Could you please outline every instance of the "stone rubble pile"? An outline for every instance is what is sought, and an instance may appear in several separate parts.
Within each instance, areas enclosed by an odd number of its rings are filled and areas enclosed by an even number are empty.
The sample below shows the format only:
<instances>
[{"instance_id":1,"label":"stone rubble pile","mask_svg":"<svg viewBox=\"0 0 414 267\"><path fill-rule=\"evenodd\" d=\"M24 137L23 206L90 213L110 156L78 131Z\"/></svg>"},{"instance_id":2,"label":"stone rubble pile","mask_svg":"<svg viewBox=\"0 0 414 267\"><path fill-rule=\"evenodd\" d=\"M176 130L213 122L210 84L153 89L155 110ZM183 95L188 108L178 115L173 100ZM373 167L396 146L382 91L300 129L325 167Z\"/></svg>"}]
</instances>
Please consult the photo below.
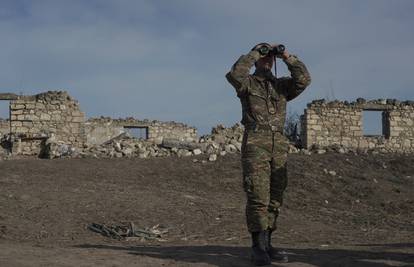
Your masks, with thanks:
<instances>
[{"instance_id":1,"label":"stone rubble pile","mask_svg":"<svg viewBox=\"0 0 414 267\"><path fill-rule=\"evenodd\" d=\"M54 136L46 140L44 149L43 156L47 158L74 157L111 158L120 158L125 157L130 158L134 157L143 158L176 156L181 157L204 155L206 156L206 160L213 161L217 160L218 156L223 156L229 153L240 153L243 134L243 129L238 123L232 127L228 128L221 125L214 127L210 135L204 135L194 142L182 141L175 139L170 139L166 138L159 144L145 140L132 137L126 132L100 145L93 145L79 149L55 140Z\"/></svg>"},{"instance_id":2,"label":"stone rubble pile","mask_svg":"<svg viewBox=\"0 0 414 267\"><path fill-rule=\"evenodd\" d=\"M218 125L212 129L211 135L200 136L199 143L202 144L203 150L206 154L210 155L214 154L223 156L228 153L236 153L241 151L241 145L243 137L243 133L244 129L240 124L236 124L228 129L222 125Z\"/></svg>"},{"instance_id":3,"label":"stone rubble pile","mask_svg":"<svg viewBox=\"0 0 414 267\"><path fill-rule=\"evenodd\" d=\"M127 134L128 133L124 133L119 136L101 145L94 145L86 148L80 153L82 157L107 158L137 157L141 158L158 157L163 157L170 156L171 152L167 149L153 143L140 139L134 138Z\"/></svg>"},{"instance_id":4,"label":"stone rubble pile","mask_svg":"<svg viewBox=\"0 0 414 267\"><path fill-rule=\"evenodd\" d=\"M202 136L195 142L182 141L175 139L169 139L165 138L161 144L157 144L147 140L134 138L127 133L124 133L100 145L92 145L81 148L74 147L56 139L53 135L45 141L41 156L42 157L51 159L56 158L141 158L166 157L173 156L179 157L201 156L201 159L196 158L192 161L204 163L208 161L215 161L221 156L234 153L240 153L243 136L243 127L237 123L234 126L227 128L222 125L219 125L213 128L211 134ZM327 147L323 147L314 145L308 149L299 148L290 143L288 153L308 155L314 154L337 153L346 153L363 154L370 153L374 154L391 152L383 149L354 149L346 148L340 145L334 145Z\"/></svg>"}]
</instances>

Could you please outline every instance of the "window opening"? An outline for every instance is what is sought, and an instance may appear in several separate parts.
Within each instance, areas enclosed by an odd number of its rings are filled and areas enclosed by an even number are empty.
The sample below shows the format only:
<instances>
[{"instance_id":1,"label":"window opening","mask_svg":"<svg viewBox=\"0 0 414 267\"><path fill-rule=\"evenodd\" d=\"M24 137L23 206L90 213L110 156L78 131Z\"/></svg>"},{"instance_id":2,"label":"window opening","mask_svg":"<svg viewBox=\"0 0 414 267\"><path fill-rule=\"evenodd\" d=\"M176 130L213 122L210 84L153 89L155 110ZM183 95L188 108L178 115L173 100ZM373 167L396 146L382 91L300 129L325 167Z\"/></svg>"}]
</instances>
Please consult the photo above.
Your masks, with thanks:
<instances>
[{"instance_id":1,"label":"window opening","mask_svg":"<svg viewBox=\"0 0 414 267\"><path fill-rule=\"evenodd\" d=\"M379 111L363 110L363 123L362 121L363 127L363 135L366 136L381 136L386 135L386 130L384 126L386 124L384 120L385 120L385 112L383 111Z\"/></svg>"},{"instance_id":2,"label":"window opening","mask_svg":"<svg viewBox=\"0 0 414 267\"><path fill-rule=\"evenodd\" d=\"M124 128L128 134L129 134L133 137L140 139L148 139L148 127L144 127L128 126L124 126Z\"/></svg>"},{"instance_id":3,"label":"window opening","mask_svg":"<svg viewBox=\"0 0 414 267\"><path fill-rule=\"evenodd\" d=\"M9 101L4 101L0 100L0 136L1 138L4 134L8 134L10 131L10 109L9 105L10 105Z\"/></svg>"}]
</instances>

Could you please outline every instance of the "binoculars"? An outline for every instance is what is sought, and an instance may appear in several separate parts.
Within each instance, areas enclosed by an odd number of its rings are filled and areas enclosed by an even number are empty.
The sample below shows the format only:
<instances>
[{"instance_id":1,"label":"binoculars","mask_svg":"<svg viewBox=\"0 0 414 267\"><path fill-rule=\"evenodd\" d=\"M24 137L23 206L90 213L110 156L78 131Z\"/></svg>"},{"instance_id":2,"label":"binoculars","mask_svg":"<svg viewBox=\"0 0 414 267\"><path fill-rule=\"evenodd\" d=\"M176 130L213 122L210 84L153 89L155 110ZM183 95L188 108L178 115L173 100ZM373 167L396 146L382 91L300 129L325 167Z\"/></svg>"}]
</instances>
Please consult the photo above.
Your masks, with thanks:
<instances>
[{"instance_id":1,"label":"binoculars","mask_svg":"<svg viewBox=\"0 0 414 267\"><path fill-rule=\"evenodd\" d=\"M283 53L285 50L285 46L281 44L274 47L270 47L269 45L264 45L260 46L257 50L261 55L266 56L275 56L283 54Z\"/></svg>"}]
</instances>

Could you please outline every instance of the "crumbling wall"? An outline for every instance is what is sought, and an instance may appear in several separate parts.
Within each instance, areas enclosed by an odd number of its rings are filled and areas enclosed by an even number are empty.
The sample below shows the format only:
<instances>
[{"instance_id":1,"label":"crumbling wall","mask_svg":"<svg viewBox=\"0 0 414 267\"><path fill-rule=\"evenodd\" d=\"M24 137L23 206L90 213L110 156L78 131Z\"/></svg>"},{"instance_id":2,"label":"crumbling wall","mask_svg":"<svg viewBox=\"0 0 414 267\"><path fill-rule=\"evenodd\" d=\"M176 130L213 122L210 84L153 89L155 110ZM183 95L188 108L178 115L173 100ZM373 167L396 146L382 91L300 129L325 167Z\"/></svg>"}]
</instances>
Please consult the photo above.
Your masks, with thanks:
<instances>
[{"instance_id":1,"label":"crumbling wall","mask_svg":"<svg viewBox=\"0 0 414 267\"><path fill-rule=\"evenodd\" d=\"M197 132L196 128L188 126L182 123L172 122L162 122L155 120L152 121L148 120L138 120L133 118L119 119L114 119L102 117L100 118L90 118L85 124L85 130L87 138L87 145L96 145L101 144L119 135L128 131L127 128L142 128L148 133L144 138L151 142L158 144L161 144L164 138L176 139L182 141L187 141L189 142L197 140Z\"/></svg>"},{"instance_id":2,"label":"crumbling wall","mask_svg":"<svg viewBox=\"0 0 414 267\"><path fill-rule=\"evenodd\" d=\"M10 121L5 119L0 118L0 138L4 135L9 133L10 131Z\"/></svg>"},{"instance_id":3,"label":"crumbling wall","mask_svg":"<svg viewBox=\"0 0 414 267\"><path fill-rule=\"evenodd\" d=\"M201 162L214 161L220 156L224 156L228 153L239 153L241 150L241 144L243 136L243 127L237 124L230 128L227 128L221 125L213 128L210 135L204 135L197 139L188 141L175 138L164 138L162 144L156 144L151 141L135 138L122 134L107 141L100 145L92 145L86 147L80 156L85 157L104 158L137 157L141 158L160 157L176 156L180 157L204 155L204 159L200 159ZM109 122L113 122L113 120L101 118L98 126L105 120ZM59 152L51 158L60 157ZM193 162L199 162L199 159L194 159ZM134 119L128 119L131 121Z\"/></svg>"},{"instance_id":4,"label":"crumbling wall","mask_svg":"<svg viewBox=\"0 0 414 267\"><path fill-rule=\"evenodd\" d=\"M414 101L408 101L401 102L396 100L378 100L366 101L362 98L354 102L338 101L326 102L323 100L317 100L310 103L301 118L301 136L302 144L305 148L309 148L314 145L321 147L328 147L334 145L339 145L346 148L361 149L378 149L384 152L414 152ZM363 127L362 114L364 110L373 111L382 111L382 119L383 131L382 135L374 136L364 136Z\"/></svg>"},{"instance_id":5,"label":"crumbling wall","mask_svg":"<svg viewBox=\"0 0 414 267\"><path fill-rule=\"evenodd\" d=\"M157 143L162 143L164 138L177 139L181 141L186 141L188 142L197 140L197 129L193 127L190 127L185 124L172 121L173 122L161 122L156 120L151 122L148 126L148 140Z\"/></svg>"},{"instance_id":6,"label":"crumbling wall","mask_svg":"<svg viewBox=\"0 0 414 267\"><path fill-rule=\"evenodd\" d=\"M20 96L16 99L10 101L10 109L11 131L12 135L15 140L13 147L13 153L28 155L39 155L42 147L41 143L46 139L53 136L54 139L61 142L74 147L82 147L86 139L85 137L84 128L85 115L80 110L78 102L70 97L65 91L52 91L32 96Z\"/></svg>"}]
</instances>

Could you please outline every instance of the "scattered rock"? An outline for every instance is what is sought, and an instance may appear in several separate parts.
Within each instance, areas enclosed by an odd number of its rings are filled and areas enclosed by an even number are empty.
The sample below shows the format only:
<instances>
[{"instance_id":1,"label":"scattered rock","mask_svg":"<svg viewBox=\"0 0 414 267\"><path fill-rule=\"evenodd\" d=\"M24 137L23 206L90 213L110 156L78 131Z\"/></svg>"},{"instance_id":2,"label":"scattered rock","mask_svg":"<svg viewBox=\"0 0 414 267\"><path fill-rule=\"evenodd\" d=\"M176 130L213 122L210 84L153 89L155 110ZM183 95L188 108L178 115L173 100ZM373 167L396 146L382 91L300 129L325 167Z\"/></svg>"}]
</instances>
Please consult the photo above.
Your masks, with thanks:
<instances>
[{"instance_id":1,"label":"scattered rock","mask_svg":"<svg viewBox=\"0 0 414 267\"><path fill-rule=\"evenodd\" d=\"M122 151L123 155L128 157L132 156L133 152L133 149L131 148L127 148Z\"/></svg>"},{"instance_id":2,"label":"scattered rock","mask_svg":"<svg viewBox=\"0 0 414 267\"><path fill-rule=\"evenodd\" d=\"M210 161L216 161L217 159L217 155L215 154L211 154L208 159Z\"/></svg>"},{"instance_id":3,"label":"scattered rock","mask_svg":"<svg viewBox=\"0 0 414 267\"><path fill-rule=\"evenodd\" d=\"M236 153L238 151L236 147L232 144L229 144L225 146L225 151L228 153Z\"/></svg>"},{"instance_id":4,"label":"scattered rock","mask_svg":"<svg viewBox=\"0 0 414 267\"><path fill-rule=\"evenodd\" d=\"M184 157L191 156L192 154L189 150L183 149L179 149L177 152L177 156L180 157Z\"/></svg>"},{"instance_id":5,"label":"scattered rock","mask_svg":"<svg viewBox=\"0 0 414 267\"><path fill-rule=\"evenodd\" d=\"M337 173L334 171L328 171L328 174L332 176L336 176Z\"/></svg>"},{"instance_id":6,"label":"scattered rock","mask_svg":"<svg viewBox=\"0 0 414 267\"><path fill-rule=\"evenodd\" d=\"M198 155L202 154L202 153L201 149L197 148L198 149L194 149L193 152L194 155Z\"/></svg>"},{"instance_id":7,"label":"scattered rock","mask_svg":"<svg viewBox=\"0 0 414 267\"><path fill-rule=\"evenodd\" d=\"M346 150L345 149L341 147L340 149L339 147L338 153L342 154L346 153Z\"/></svg>"},{"instance_id":8,"label":"scattered rock","mask_svg":"<svg viewBox=\"0 0 414 267\"><path fill-rule=\"evenodd\" d=\"M327 169L323 169L323 172L326 174L328 174L332 176L336 176L338 174L336 172L332 170L328 171Z\"/></svg>"},{"instance_id":9,"label":"scattered rock","mask_svg":"<svg viewBox=\"0 0 414 267\"><path fill-rule=\"evenodd\" d=\"M324 149L318 149L317 152L317 154L325 154L326 152L326 150Z\"/></svg>"},{"instance_id":10,"label":"scattered rock","mask_svg":"<svg viewBox=\"0 0 414 267\"><path fill-rule=\"evenodd\" d=\"M311 155L312 154L309 150L305 149L301 149L300 152L302 154L307 155Z\"/></svg>"},{"instance_id":11,"label":"scattered rock","mask_svg":"<svg viewBox=\"0 0 414 267\"><path fill-rule=\"evenodd\" d=\"M121 146L119 142L115 141L114 143L114 147L116 152L122 152L122 150Z\"/></svg>"},{"instance_id":12,"label":"scattered rock","mask_svg":"<svg viewBox=\"0 0 414 267\"><path fill-rule=\"evenodd\" d=\"M229 153L240 153L241 151L244 130L241 125L237 124L228 128L221 125L213 128L211 134L202 136L196 141L180 140L169 138L160 139L155 142L135 138L126 133L123 133L116 137L100 145L93 145L82 148L73 147L62 142L55 140L53 134L46 140L42 154L46 158L76 157L107 158L136 157L140 158L163 157L174 156L181 157L196 156L204 154L209 155L207 159L211 161L216 161L218 156L224 156ZM305 155L331 153L333 152L342 154L347 153L370 153L374 154L382 152L377 149L351 149L345 148L338 144L327 147L323 147L314 145L308 149L301 149L292 144L289 144L288 153L299 153ZM384 164L382 166L384 169L388 167ZM330 175L335 176L332 170Z\"/></svg>"},{"instance_id":13,"label":"scattered rock","mask_svg":"<svg viewBox=\"0 0 414 267\"><path fill-rule=\"evenodd\" d=\"M300 150L294 146L290 144L288 149L288 153L294 153L295 154L299 152Z\"/></svg>"},{"instance_id":14,"label":"scattered rock","mask_svg":"<svg viewBox=\"0 0 414 267\"><path fill-rule=\"evenodd\" d=\"M75 156L75 154L78 155L78 153L75 153L76 149L60 141L56 140L54 135L51 135L45 142L45 144L41 152L41 157L42 157L50 159Z\"/></svg>"}]
</instances>

